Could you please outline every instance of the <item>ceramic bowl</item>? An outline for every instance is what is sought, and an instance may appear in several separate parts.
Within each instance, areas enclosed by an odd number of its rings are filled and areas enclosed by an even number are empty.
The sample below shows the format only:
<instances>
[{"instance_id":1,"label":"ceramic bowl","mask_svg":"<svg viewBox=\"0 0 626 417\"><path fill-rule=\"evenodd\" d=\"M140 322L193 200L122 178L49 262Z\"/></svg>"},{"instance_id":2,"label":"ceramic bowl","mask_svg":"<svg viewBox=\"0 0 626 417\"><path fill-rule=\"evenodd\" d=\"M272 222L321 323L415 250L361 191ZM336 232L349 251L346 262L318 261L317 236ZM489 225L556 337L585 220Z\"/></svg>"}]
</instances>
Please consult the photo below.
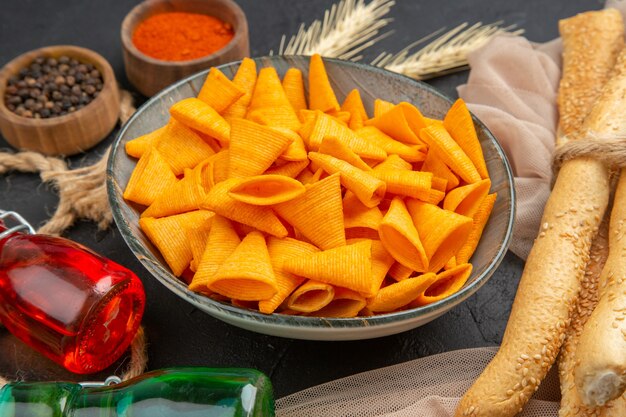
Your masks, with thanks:
<instances>
[{"instance_id":1,"label":"ceramic bowl","mask_svg":"<svg viewBox=\"0 0 626 417\"><path fill-rule=\"evenodd\" d=\"M149 97L173 83L199 71L221 64L238 60L249 55L249 38L247 21L244 13L238 5L232 0L147 0L138 5L129 12L122 23L121 34L124 61L127 78L141 94ZM165 61L153 58L144 54L135 47L132 41L132 36L137 25L153 15L167 12L183 12L205 14L213 16L232 25L234 30L234 37L226 46L212 54L192 60L184 61Z\"/></svg>"},{"instance_id":2,"label":"ceramic bowl","mask_svg":"<svg viewBox=\"0 0 626 417\"><path fill-rule=\"evenodd\" d=\"M444 300L419 308L368 317L350 318L322 318L276 314L268 315L214 300L188 290L186 284L173 276L160 255L139 228L138 221L140 213L121 196L137 161L125 154L124 146L127 141L160 127L169 120L169 107L177 101L197 95L206 76L206 71L181 81L164 90L141 107L120 132L109 158L107 177L109 197L115 220L127 244L150 273L170 290L196 307L225 322L256 332L285 337L312 340L350 340L374 338L402 332L422 325L440 316L468 298L487 282L504 257L511 237L514 217L515 203L512 173L506 157L496 139L478 119L474 119L492 182L491 192L498 192L498 197L477 249L471 260L474 266L471 277L462 289ZM387 71L366 65L331 59L324 59L331 82L340 101L354 88L359 89L369 114L373 114L373 99L380 98L394 102L407 101L415 104L427 117L442 118L453 102L429 85ZM282 76L289 67L297 67L307 74L309 57L257 57L257 67L274 66ZM236 73L239 62L218 67L230 78Z\"/></svg>"}]
</instances>

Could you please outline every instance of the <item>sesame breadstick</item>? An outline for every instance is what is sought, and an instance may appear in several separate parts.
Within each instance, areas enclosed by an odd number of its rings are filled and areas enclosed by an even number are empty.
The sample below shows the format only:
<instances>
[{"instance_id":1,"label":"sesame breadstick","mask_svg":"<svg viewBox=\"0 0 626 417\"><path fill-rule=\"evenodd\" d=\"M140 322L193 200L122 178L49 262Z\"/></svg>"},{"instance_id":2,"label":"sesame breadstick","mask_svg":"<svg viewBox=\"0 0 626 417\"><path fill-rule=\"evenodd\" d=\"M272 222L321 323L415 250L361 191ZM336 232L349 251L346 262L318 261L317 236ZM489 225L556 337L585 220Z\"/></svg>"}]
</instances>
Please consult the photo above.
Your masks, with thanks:
<instances>
[{"instance_id":1,"label":"sesame breadstick","mask_svg":"<svg viewBox=\"0 0 626 417\"><path fill-rule=\"evenodd\" d=\"M455 414L457 417L466 416L504 417L513 416L522 410L554 362L564 339L588 260L591 242L597 232L609 200L609 172L602 162L587 158L577 158L563 163L544 211L541 229L526 262L501 346L497 354L461 400ZM626 105L626 77L619 71L603 90L600 100L594 106L604 113L593 116L594 109L581 127L587 132L600 136L614 132L614 127L626 133L626 121L619 107ZM614 33L614 42L623 43L623 22L617 30L611 23L615 21L615 14L610 10L585 15L592 16L593 28L585 28L591 39L593 33L609 29ZM607 122L603 117L605 112L616 121ZM590 52L578 49L579 59ZM626 54L618 63L626 68ZM559 95L568 94L571 89L559 90ZM579 106L567 106L563 108L578 111ZM614 48L599 43L594 48ZM602 23L595 14L603 16L606 22ZM559 103L568 103L567 97L562 97ZM586 79L582 73L579 78Z\"/></svg>"}]
</instances>

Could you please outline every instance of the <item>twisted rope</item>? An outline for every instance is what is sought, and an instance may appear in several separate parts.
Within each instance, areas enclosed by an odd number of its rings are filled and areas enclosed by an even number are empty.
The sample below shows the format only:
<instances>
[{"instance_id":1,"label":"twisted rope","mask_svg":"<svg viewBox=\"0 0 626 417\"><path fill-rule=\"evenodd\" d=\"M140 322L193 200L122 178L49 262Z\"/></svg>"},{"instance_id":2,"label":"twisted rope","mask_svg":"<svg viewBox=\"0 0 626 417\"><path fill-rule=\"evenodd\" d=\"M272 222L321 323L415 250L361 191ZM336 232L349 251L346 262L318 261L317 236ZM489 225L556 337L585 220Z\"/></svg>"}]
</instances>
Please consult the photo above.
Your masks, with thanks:
<instances>
[{"instance_id":1,"label":"twisted rope","mask_svg":"<svg viewBox=\"0 0 626 417\"><path fill-rule=\"evenodd\" d=\"M569 141L555 149L553 156L553 164L552 166L554 177L564 162L576 158L585 157L595 159L605 163L608 167L615 168L622 168L626 167L626 137L610 136L603 137L590 134L588 137Z\"/></svg>"},{"instance_id":2,"label":"twisted rope","mask_svg":"<svg viewBox=\"0 0 626 417\"><path fill-rule=\"evenodd\" d=\"M54 214L43 226L38 229L38 233L53 235L60 235L78 219L86 219L96 222L99 228L103 230L109 227L112 221L112 214L108 203L106 185L106 167L110 149L109 147L99 161L92 165L72 170L69 169L65 161L61 158L45 156L36 152L27 151L14 153L6 152L0 152L0 176L13 171L25 173L39 173L43 183L50 183L57 190L59 197L59 202ZM142 374L147 364L146 337L142 326L140 327L131 344L130 351L130 361L128 369L122 374L122 379L126 380ZM135 111L132 94L125 90L120 90L120 121L123 125L132 115ZM0 376L0 388L8 383L6 379Z\"/></svg>"}]
</instances>

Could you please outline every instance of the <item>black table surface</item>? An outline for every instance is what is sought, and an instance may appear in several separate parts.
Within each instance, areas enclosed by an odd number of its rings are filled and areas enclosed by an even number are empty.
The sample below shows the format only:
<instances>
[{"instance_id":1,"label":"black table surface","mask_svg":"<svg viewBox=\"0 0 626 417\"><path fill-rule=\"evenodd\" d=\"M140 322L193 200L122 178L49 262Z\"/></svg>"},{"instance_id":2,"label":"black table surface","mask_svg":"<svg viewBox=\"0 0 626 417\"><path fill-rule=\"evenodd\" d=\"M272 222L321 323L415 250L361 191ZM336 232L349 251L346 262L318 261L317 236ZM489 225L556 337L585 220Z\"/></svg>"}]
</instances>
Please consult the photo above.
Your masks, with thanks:
<instances>
[{"instance_id":1,"label":"black table surface","mask_svg":"<svg viewBox=\"0 0 626 417\"><path fill-rule=\"evenodd\" d=\"M128 248L114 225L108 230L99 232L92 222L77 222L65 235L134 270L144 282L148 301L143 323L148 337L149 369L190 365L220 367L253 367L265 372L272 380L277 398L333 379L446 351L499 344L501 340L524 262L509 252L488 283L468 300L441 317L419 328L396 335L370 340L343 342L304 341L261 335L226 324L196 309L165 288L142 267ZM0 16L0 66L26 51L47 45L73 44L93 49L109 60L121 85L133 92L124 73L120 37L121 21L138 0L2 0ZM531 41L545 42L558 36L558 20L586 10L602 8L603 2L596 0L506 0L397 0L391 12L393 34L367 50L363 61L369 62L383 51L395 52L412 42L444 26L450 28L462 23L502 21L519 25ZM295 34L300 23L323 17L323 12L334 2L327 0L237 0L248 17L252 57L265 55L272 49L277 50L282 34ZM41 225L54 211L58 202L55 192L34 174L10 173L0 178L0 209L20 211L33 225ZM0 374L11 379L42 380L84 380L85 376L72 375L30 349L2 328L0 332ZM456 87L467 80L467 71L428 81L451 97L457 97ZM90 164L102 155L118 133L117 127L105 141L87 153L70 159L71 167ZM97 379L120 371L127 364L127 357L100 374L86 378ZM0 136L0 150L11 149ZM146 99L135 93L139 103Z\"/></svg>"}]
</instances>

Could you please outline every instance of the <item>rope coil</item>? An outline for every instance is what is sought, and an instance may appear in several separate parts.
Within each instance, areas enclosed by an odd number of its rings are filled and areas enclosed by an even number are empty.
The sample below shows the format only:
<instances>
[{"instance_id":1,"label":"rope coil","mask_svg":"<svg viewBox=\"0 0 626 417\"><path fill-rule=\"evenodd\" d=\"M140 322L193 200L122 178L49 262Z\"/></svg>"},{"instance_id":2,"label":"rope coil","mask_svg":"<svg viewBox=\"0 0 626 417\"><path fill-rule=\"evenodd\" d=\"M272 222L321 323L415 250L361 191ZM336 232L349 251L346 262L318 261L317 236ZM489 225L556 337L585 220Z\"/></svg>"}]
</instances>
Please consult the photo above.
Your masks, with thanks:
<instances>
[{"instance_id":1,"label":"rope coil","mask_svg":"<svg viewBox=\"0 0 626 417\"><path fill-rule=\"evenodd\" d=\"M612 136L599 136L592 134L584 138L569 141L555 149L553 156L553 163L552 167L554 176L555 177L563 163L569 160L577 158L585 157L598 160L605 163L608 167L615 168L622 168L626 167L626 137Z\"/></svg>"}]
</instances>

